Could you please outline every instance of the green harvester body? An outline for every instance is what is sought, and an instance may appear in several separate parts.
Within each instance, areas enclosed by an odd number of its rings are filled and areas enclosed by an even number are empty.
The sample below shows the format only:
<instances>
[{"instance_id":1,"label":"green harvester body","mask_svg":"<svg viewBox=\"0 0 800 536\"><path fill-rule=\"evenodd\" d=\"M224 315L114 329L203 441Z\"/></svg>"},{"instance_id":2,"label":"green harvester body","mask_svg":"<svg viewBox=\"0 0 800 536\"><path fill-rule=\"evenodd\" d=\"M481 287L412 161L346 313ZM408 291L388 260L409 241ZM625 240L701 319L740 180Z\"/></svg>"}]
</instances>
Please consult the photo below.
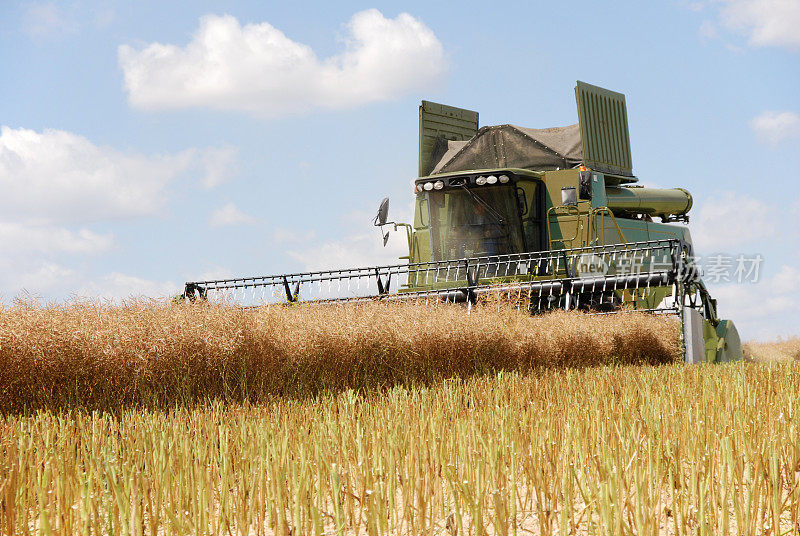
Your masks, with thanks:
<instances>
[{"instance_id":1,"label":"green harvester body","mask_svg":"<svg viewBox=\"0 0 800 536\"><path fill-rule=\"evenodd\" d=\"M667 189L641 187L633 174L625 95L580 82L575 89L579 123L568 127L535 130L506 125L478 128L478 112L423 101L420 110L419 178L414 181L415 207L414 222L408 227L409 263L414 264L465 258L632 243L664 239L680 240L687 258L694 256L691 236L686 225L693 200L689 192L681 188ZM693 329L702 329L705 362L735 361L742 358L741 342L732 321L717 318L716 305L699 279L688 289L702 300L702 316ZM673 292L666 287L646 295L631 291L616 291L615 302L619 308L634 304L637 309L652 309ZM411 278L403 291L419 292L432 287L428 282L418 284Z\"/></svg>"}]
</instances>

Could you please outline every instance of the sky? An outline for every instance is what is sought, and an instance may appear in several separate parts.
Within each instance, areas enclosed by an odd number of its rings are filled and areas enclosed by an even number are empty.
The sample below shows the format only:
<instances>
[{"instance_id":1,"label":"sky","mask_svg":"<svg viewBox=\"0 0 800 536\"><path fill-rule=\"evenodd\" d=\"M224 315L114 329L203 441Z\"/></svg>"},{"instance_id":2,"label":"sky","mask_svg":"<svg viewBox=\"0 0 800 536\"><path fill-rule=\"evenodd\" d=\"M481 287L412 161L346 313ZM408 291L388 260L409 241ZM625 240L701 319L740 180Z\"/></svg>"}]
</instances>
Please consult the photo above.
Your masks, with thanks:
<instances>
[{"instance_id":1,"label":"sky","mask_svg":"<svg viewBox=\"0 0 800 536\"><path fill-rule=\"evenodd\" d=\"M758 0L462 3L410 2L112 2L0 2L0 302L33 297L48 302L83 297L112 298L177 295L186 280L396 262L407 246L398 233L385 249L371 221L382 197L389 195L391 219L409 221L417 163L418 107L422 98L479 111L481 125L512 123L534 129L576 123L574 81L581 80L626 94L634 170L644 185L687 188L695 198L689 226L699 255L713 265L706 278L723 316L734 319L744 340L800 335L800 178L800 0ZM737 282L738 257L749 261L747 278Z\"/></svg>"}]
</instances>

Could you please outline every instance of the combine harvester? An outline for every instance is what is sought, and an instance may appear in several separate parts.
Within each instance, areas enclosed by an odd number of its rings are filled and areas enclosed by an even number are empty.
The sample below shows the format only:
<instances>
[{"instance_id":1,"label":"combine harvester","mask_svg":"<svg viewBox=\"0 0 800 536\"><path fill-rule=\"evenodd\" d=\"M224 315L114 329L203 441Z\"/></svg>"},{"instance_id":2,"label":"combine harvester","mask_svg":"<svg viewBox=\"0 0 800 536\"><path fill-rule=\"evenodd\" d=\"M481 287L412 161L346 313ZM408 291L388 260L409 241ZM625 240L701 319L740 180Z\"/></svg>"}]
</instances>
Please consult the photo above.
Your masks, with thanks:
<instances>
[{"instance_id":1,"label":"combine harvester","mask_svg":"<svg viewBox=\"0 0 800 536\"><path fill-rule=\"evenodd\" d=\"M382 201L374 225L405 230L410 253L403 264L218 280L186 282L184 298L188 300L219 298L247 303L346 302L376 300L407 300L462 303L468 312L486 293L501 293L534 313L557 308L582 310L602 314L635 310L679 316L686 363L735 361L742 358L741 342L733 322L717 318L716 301L711 298L691 261L694 252L688 228L674 223L687 223L693 197L684 188L660 189L639 187L632 170L625 95L580 82L575 87L579 123L566 127L531 129L508 125L478 127L478 112L423 101L419 111L419 178L414 181L415 211L413 224L388 221L388 197ZM384 246L390 234L382 231Z\"/></svg>"}]
</instances>

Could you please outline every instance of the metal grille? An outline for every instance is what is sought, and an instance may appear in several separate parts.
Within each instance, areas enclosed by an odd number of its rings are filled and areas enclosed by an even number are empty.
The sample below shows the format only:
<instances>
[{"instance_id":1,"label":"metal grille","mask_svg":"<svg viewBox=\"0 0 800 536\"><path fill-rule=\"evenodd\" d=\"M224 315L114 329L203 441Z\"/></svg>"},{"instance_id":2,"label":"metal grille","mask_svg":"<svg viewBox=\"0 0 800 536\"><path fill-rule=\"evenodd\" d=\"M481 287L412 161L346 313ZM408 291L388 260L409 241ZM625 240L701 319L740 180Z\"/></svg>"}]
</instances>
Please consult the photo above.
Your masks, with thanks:
<instances>
[{"instance_id":1,"label":"metal grille","mask_svg":"<svg viewBox=\"0 0 800 536\"><path fill-rule=\"evenodd\" d=\"M584 163L592 169L606 173L628 176L632 175L632 165L625 96L619 93L578 81L575 89L578 108Z\"/></svg>"},{"instance_id":2,"label":"metal grille","mask_svg":"<svg viewBox=\"0 0 800 536\"><path fill-rule=\"evenodd\" d=\"M200 298L221 302L234 302L244 305L256 305L303 302L332 303L390 300L442 301L471 304L492 293L501 293L534 310L557 308L604 310L629 304L638 309L665 308L664 304L651 303L655 290L675 285L685 271L681 264L681 243L675 239L643 242L430 262L308 272L191 282L186 283L184 297L189 300Z\"/></svg>"},{"instance_id":3,"label":"metal grille","mask_svg":"<svg viewBox=\"0 0 800 536\"><path fill-rule=\"evenodd\" d=\"M470 139L477 133L479 121L477 112L444 105L423 100L419 110L419 168L418 175L421 177L429 175L433 163L431 163L437 139L465 141Z\"/></svg>"}]
</instances>

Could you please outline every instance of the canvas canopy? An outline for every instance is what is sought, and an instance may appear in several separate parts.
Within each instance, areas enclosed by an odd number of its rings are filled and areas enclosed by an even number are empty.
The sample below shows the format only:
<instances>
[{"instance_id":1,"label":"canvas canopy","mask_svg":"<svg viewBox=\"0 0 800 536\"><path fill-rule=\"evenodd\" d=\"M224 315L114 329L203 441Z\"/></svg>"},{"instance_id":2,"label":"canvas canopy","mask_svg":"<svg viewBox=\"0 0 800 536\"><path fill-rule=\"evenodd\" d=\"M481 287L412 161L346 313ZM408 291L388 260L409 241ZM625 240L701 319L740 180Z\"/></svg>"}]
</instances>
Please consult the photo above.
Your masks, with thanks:
<instances>
[{"instance_id":1,"label":"canvas canopy","mask_svg":"<svg viewBox=\"0 0 800 536\"><path fill-rule=\"evenodd\" d=\"M579 126L575 124L570 126L541 129L531 129L510 125L489 126L481 128L473 138L467 141L448 141L438 152L441 156L435 155L431 174L480 169L509 168L520 168L541 171L572 168L581 164L583 155Z\"/></svg>"}]
</instances>

